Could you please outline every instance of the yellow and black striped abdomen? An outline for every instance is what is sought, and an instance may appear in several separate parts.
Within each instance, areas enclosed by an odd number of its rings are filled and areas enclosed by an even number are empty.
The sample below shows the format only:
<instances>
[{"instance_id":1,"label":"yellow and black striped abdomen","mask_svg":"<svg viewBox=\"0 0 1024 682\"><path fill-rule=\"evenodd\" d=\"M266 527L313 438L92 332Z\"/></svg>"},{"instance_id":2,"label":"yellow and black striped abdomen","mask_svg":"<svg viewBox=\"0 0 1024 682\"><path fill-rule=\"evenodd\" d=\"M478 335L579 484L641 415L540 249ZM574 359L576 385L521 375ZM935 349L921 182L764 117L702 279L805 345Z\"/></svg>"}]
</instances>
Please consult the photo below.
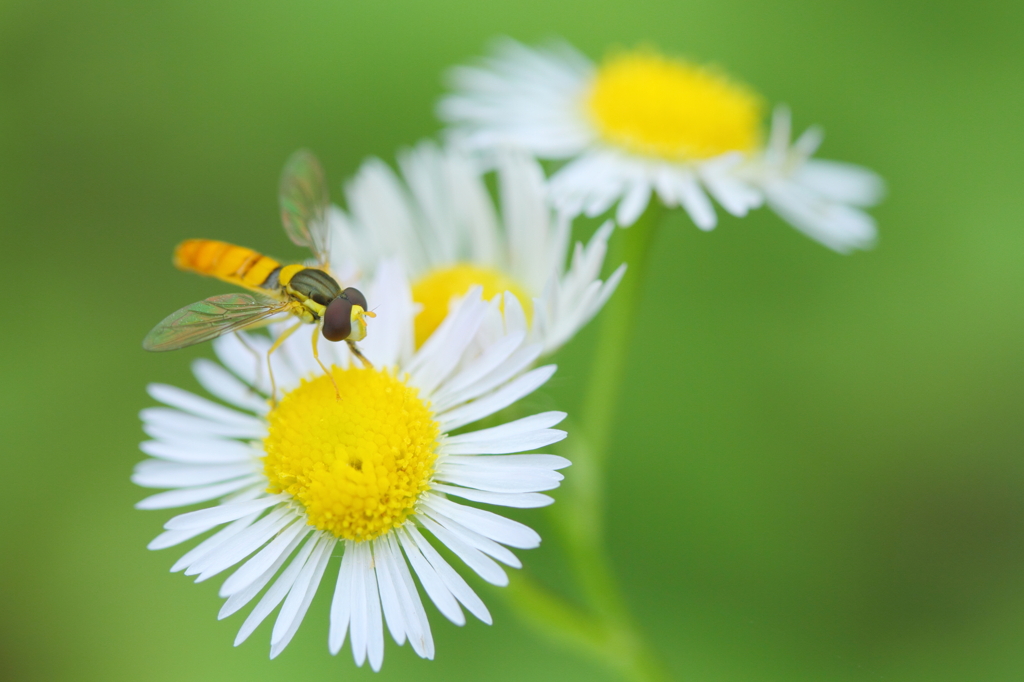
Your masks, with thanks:
<instances>
[{"instance_id":1,"label":"yellow and black striped abdomen","mask_svg":"<svg viewBox=\"0 0 1024 682\"><path fill-rule=\"evenodd\" d=\"M272 283L267 281L282 266L278 261L247 248L215 240L193 239L182 242L176 249L174 256L174 265L180 269L218 278L227 282L250 289L263 290L276 290L279 286L275 275Z\"/></svg>"}]
</instances>

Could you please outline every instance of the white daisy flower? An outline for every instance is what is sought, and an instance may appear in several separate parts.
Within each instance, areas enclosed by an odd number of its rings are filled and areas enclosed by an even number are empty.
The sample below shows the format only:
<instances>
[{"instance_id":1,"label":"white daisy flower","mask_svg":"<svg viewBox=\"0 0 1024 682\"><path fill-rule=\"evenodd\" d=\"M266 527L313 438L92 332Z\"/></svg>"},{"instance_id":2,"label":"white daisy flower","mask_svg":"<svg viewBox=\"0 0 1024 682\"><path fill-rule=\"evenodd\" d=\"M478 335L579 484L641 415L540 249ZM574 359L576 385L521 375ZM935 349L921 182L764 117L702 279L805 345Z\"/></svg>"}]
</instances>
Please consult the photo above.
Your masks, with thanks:
<instances>
[{"instance_id":1,"label":"white daisy flower","mask_svg":"<svg viewBox=\"0 0 1024 682\"><path fill-rule=\"evenodd\" d=\"M776 109L767 144L762 141L763 102L757 94L715 70L666 57L647 49L613 54L599 67L565 43L535 49L506 39L480 65L459 67L450 72L454 93L444 97L437 108L441 118L451 124L450 136L456 143L484 152L514 145L543 158L568 160L549 182L554 203L569 214L600 215L617 203L616 222L628 227L644 212L653 192L667 207L683 206L698 227L711 230L718 222L712 198L732 215L741 216L765 202L796 229L840 252L872 246L876 233L875 221L859 208L879 201L884 187L876 174L856 166L810 159L822 139L819 130L812 129L790 144L790 116L784 108Z\"/></svg>"},{"instance_id":2,"label":"white daisy flower","mask_svg":"<svg viewBox=\"0 0 1024 682\"><path fill-rule=\"evenodd\" d=\"M398 155L399 176L379 158L368 159L345 189L348 211L334 210L333 262L337 272L354 274L367 270L382 258L399 257L413 280L413 299L419 307L415 326L416 346L421 345L448 314L450 302L464 295L472 285L483 286L485 299L508 290L518 298L526 315L530 341L540 343L548 355L572 338L605 304L625 272L624 264L604 282L599 278L613 224L604 224L585 246L577 242L567 269L571 222L550 209L543 171L535 160L521 153L500 153L496 159L500 206L495 206L478 166L462 152L425 142Z\"/></svg>"},{"instance_id":3,"label":"white daisy flower","mask_svg":"<svg viewBox=\"0 0 1024 682\"><path fill-rule=\"evenodd\" d=\"M171 568L203 581L237 566L221 587L221 619L256 600L234 643L239 645L281 604L270 637L272 658L280 654L295 634L333 557L341 555L330 612L329 650L337 654L349 634L355 663L382 667L385 625L399 646L407 640L420 657L434 658L434 646L420 588L452 623L465 623L462 607L487 624L492 618L481 600L434 546L438 541L487 582L504 586L508 579L499 562L517 569L522 564L508 548L538 547L540 536L525 525L451 499L520 508L543 507L553 500L540 492L558 487L567 459L547 454L514 454L556 443L567 434L553 428L566 414L550 411L481 430L449 434L498 411L536 390L555 372L552 365L529 370L542 348L526 341L525 316L512 295L485 301L475 287L416 352L412 351L413 305L409 288L398 264L383 264L367 291L379 314L361 347L374 368L353 364L343 343L320 348L331 368L342 398L310 354L310 330L294 334L274 357L276 379L285 392L275 407L267 407L267 376L236 336L225 336L215 342L216 353L227 368L206 359L194 363L197 381L231 408L170 385L150 385L149 394L166 406L142 410L143 427L151 439L140 446L151 457L137 465L132 480L140 486L171 489L143 499L138 508L161 509L217 501L213 506L173 517L149 548L170 547L220 528L186 553ZM250 335L248 343L266 351L268 338Z\"/></svg>"}]
</instances>

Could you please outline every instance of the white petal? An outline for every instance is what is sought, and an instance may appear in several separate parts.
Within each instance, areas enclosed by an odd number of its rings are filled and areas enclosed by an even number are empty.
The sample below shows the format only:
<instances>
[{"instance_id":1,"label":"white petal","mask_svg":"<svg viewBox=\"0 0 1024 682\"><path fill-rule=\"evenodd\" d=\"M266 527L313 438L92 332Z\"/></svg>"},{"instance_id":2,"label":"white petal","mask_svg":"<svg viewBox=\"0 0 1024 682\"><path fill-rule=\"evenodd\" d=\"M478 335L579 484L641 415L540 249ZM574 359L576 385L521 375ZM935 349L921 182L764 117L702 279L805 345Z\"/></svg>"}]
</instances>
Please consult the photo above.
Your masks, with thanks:
<instances>
[{"instance_id":1,"label":"white petal","mask_svg":"<svg viewBox=\"0 0 1024 682\"><path fill-rule=\"evenodd\" d=\"M523 524L487 511L465 506L429 494L423 496L421 502L432 510L447 517L471 530L497 542L521 549L531 549L540 545L540 536L534 530Z\"/></svg>"},{"instance_id":2,"label":"white petal","mask_svg":"<svg viewBox=\"0 0 1024 682\"><path fill-rule=\"evenodd\" d=\"M185 569L194 563L214 553L227 542L250 526L259 517L259 512L254 512L231 523L193 548L180 558L171 568L171 572L177 572Z\"/></svg>"},{"instance_id":3,"label":"white petal","mask_svg":"<svg viewBox=\"0 0 1024 682\"><path fill-rule=\"evenodd\" d=\"M452 622L460 626L465 625L465 617L457 601L433 568L423 556L413 540L405 533L399 533L400 542L410 563L431 600L442 614Z\"/></svg>"},{"instance_id":4,"label":"white petal","mask_svg":"<svg viewBox=\"0 0 1024 682\"><path fill-rule=\"evenodd\" d=\"M438 412L443 412L451 407L474 399L504 384L533 364L543 350L541 344L530 344L520 348L511 355L506 361L484 376L461 390L448 393L446 400L436 408Z\"/></svg>"},{"instance_id":5,"label":"white petal","mask_svg":"<svg viewBox=\"0 0 1024 682\"><path fill-rule=\"evenodd\" d=\"M841 253L853 250L870 248L875 242L877 231L874 219L869 215L853 207L830 202L794 183L782 181L769 186L766 191L771 208L794 227L819 242Z\"/></svg>"},{"instance_id":6,"label":"white petal","mask_svg":"<svg viewBox=\"0 0 1024 682\"><path fill-rule=\"evenodd\" d=\"M251 526L236 535L230 540L204 558L195 562L185 571L185 575L198 575L196 582L202 582L238 563L274 538L276 534L296 519L297 513L285 507L275 509Z\"/></svg>"},{"instance_id":7,"label":"white petal","mask_svg":"<svg viewBox=\"0 0 1024 682\"><path fill-rule=\"evenodd\" d=\"M237 464L207 465L185 464L151 459L137 463L131 478L132 482L142 487L159 488L173 488L208 485L257 473L257 465L254 461Z\"/></svg>"},{"instance_id":8,"label":"white petal","mask_svg":"<svg viewBox=\"0 0 1024 682\"><path fill-rule=\"evenodd\" d=\"M182 530L198 528L209 528L241 518L249 514L260 511L286 500L287 496L278 494L265 497L255 500L220 505L212 508L181 514L168 521L164 526L167 530Z\"/></svg>"},{"instance_id":9,"label":"white petal","mask_svg":"<svg viewBox=\"0 0 1024 682\"><path fill-rule=\"evenodd\" d=\"M818 150L824 138L824 134L821 128L817 126L811 126L794 141L790 153L802 162L808 159Z\"/></svg>"},{"instance_id":10,"label":"white petal","mask_svg":"<svg viewBox=\"0 0 1024 682\"><path fill-rule=\"evenodd\" d=\"M357 666L361 666L368 657L373 670L379 670L383 655L383 630L378 587L369 543L361 542L350 545L356 560L353 566L353 598L351 606L351 638L353 656Z\"/></svg>"},{"instance_id":11,"label":"white petal","mask_svg":"<svg viewBox=\"0 0 1024 682\"><path fill-rule=\"evenodd\" d=\"M503 493L483 491L447 485L438 483L434 483L431 488L434 491L464 498L471 501L515 508L537 508L547 506L555 502L552 497L539 493Z\"/></svg>"},{"instance_id":12,"label":"white petal","mask_svg":"<svg viewBox=\"0 0 1024 682\"><path fill-rule=\"evenodd\" d=\"M367 643L366 641L367 657L371 667L374 671L379 671L382 665L384 646L382 615L379 600L379 590L376 580L376 573L370 563L364 575L364 585L366 592ZM370 550L367 545L366 554L370 556Z\"/></svg>"},{"instance_id":13,"label":"white petal","mask_svg":"<svg viewBox=\"0 0 1024 682\"><path fill-rule=\"evenodd\" d=\"M329 650L332 655L336 655L342 647L348 630L352 604L354 567L356 561L354 557L354 543L350 541L344 541L345 547L330 610L329 641Z\"/></svg>"},{"instance_id":14,"label":"white petal","mask_svg":"<svg viewBox=\"0 0 1024 682\"><path fill-rule=\"evenodd\" d=\"M423 512L451 533L470 546L513 568L521 568L522 564L511 551L490 539L472 531L442 514L437 513L425 504Z\"/></svg>"},{"instance_id":15,"label":"white petal","mask_svg":"<svg viewBox=\"0 0 1024 682\"><path fill-rule=\"evenodd\" d=\"M531 450L563 440L568 435L564 431L547 428L562 421L567 415L563 412L546 412L517 420L495 427L449 437L442 443L441 452L452 455L471 454L504 454Z\"/></svg>"},{"instance_id":16,"label":"white petal","mask_svg":"<svg viewBox=\"0 0 1024 682\"><path fill-rule=\"evenodd\" d=\"M192 365L193 373L200 384L210 393L223 401L260 415L266 414L269 410L268 401L254 389L241 381L217 363L205 358L201 358L194 361Z\"/></svg>"},{"instance_id":17,"label":"white petal","mask_svg":"<svg viewBox=\"0 0 1024 682\"><path fill-rule=\"evenodd\" d=\"M146 548L152 550L157 550L166 548L180 544L201 534L206 531L200 530L190 530L186 531L164 531L150 542Z\"/></svg>"},{"instance_id":18,"label":"white petal","mask_svg":"<svg viewBox=\"0 0 1024 682\"><path fill-rule=\"evenodd\" d=\"M439 410L444 408L438 406L447 404L447 398L452 395L461 391L477 382L495 370L511 356L513 352L521 346L526 336L525 332L519 332L510 334L486 349L482 355L457 373L436 392L433 397L435 409Z\"/></svg>"},{"instance_id":19,"label":"white petal","mask_svg":"<svg viewBox=\"0 0 1024 682\"><path fill-rule=\"evenodd\" d=\"M232 438L249 438L262 440L266 435L266 428L263 422L254 418L246 424L239 422L226 423L213 421L187 414L176 409L155 407L143 409L140 413L140 418L146 423L169 431L196 436L205 435Z\"/></svg>"},{"instance_id":20,"label":"white petal","mask_svg":"<svg viewBox=\"0 0 1024 682\"><path fill-rule=\"evenodd\" d=\"M355 664L360 667L364 664L367 652L369 635L369 594L368 581L373 579L372 558L369 554L369 545L365 543L347 543L346 555L351 554L353 558L352 573L352 595L350 611L351 647ZM373 608L379 609L377 589L374 581L372 596Z\"/></svg>"},{"instance_id":21,"label":"white petal","mask_svg":"<svg viewBox=\"0 0 1024 682\"><path fill-rule=\"evenodd\" d=\"M369 297L368 304L377 317L371 321L367 337L359 345L362 352L376 367L393 367L406 360L411 354L414 342L413 333L414 308L411 293L404 269L398 259L385 259L378 264L370 290L365 292ZM350 352L345 348L344 353Z\"/></svg>"},{"instance_id":22,"label":"white petal","mask_svg":"<svg viewBox=\"0 0 1024 682\"><path fill-rule=\"evenodd\" d=\"M166 442L161 440L145 441L140 444L140 450L153 457L178 462L204 464L224 464L236 462L252 462L262 457L263 453L250 445L236 440L213 438L199 440Z\"/></svg>"},{"instance_id":23,"label":"white petal","mask_svg":"<svg viewBox=\"0 0 1024 682\"><path fill-rule=\"evenodd\" d=\"M395 586L390 557L381 546L383 538L371 542L382 610L386 624L395 642L400 646L405 643L408 626L404 617L397 590Z\"/></svg>"},{"instance_id":24,"label":"white petal","mask_svg":"<svg viewBox=\"0 0 1024 682\"><path fill-rule=\"evenodd\" d=\"M759 191L737 176L736 170L745 160L744 154L730 153L721 156L703 165L700 170L702 182L712 197L720 203L726 211L735 216L744 216L752 209L761 205L764 199Z\"/></svg>"},{"instance_id":25,"label":"white petal","mask_svg":"<svg viewBox=\"0 0 1024 682\"><path fill-rule=\"evenodd\" d=\"M158 493L145 498L134 505L138 509L161 509L179 507L220 498L245 487L266 480L261 473L252 476L214 485L191 488L187 488ZM197 534L209 529L205 526L189 529ZM262 492L262 484L255 489Z\"/></svg>"},{"instance_id":26,"label":"white petal","mask_svg":"<svg viewBox=\"0 0 1024 682\"><path fill-rule=\"evenodd\" d=\"M426 613L410 572L399 548L394 533L390 533L385 538L390 552L391 571L404 613L410 644L416 653L425 659L434 659L434 645Z\"/></svg>"},{"instance_id":27,"label":"white petal","mask_svg":"<svg viewBox=\"0 0 1024 682\"><path fill-rule=\"evenodd\" d=\"M508 578L503 569L492 559L470 545L449 531L427 516L419 515L418 518L425 528L429 530L444 544L482 578L492 584L503 587L508 585Z\"/></svg>"},{"instance_id":28,"label":"white petal","mask_svg":"<svg viewBox=\"0 0 1024 682\"><path fill-rule=\"evenodd\" d=\"M201 418L232 425L254 428L263 423L251 415L240 412L217 404L211 401L174 386L153 383L147 386L147 390L154 399L167 405Z\"/></svg>"},{"instance_id":29,"label":"white petal","mask_svg":"<svg viewBox=\"0 0 1024 682\"><path fill-rule=\"evenodd\" d=\"M214 340L213 347L220 362L247 385L253 387L262 395L269 395L269 375L266 364L266 354L272 342L264 336L239 332L222 336Z\"/></svg>"},{"instance_id":30,"label":"white petal","mask_svg":"<svg viewBox=\"0 0 1024 682\"><path fill-rule=\"evenodd\" d=\"M557 366L549 365L531 371L521 376L494 392L473 402L451 410L436 417L442 424L442 428L447 432L490 415L504 408L531 393L545 383L555 372Z\"/></svg>"},{"instance_id":31,"label":"white petal","mask_svg":"<svg viewBox=\"0 0 1024 682\"><path fill-rule=\"evenodd\" d=\"M879 202L885 193L885 184L881 177L867 168L847 163L821 159L809 159L797 172L793 180L832 201L859 206L871 206Z\"/></svg>"},{"instance_id":32,"label":"white petal","mask_svg":"<svg viewBox=\"0 0 1024 682\"><path fill-rule=\"evenodd\" d=\"M283 564L287 561L303 539L313 530L304 524L300 523L288 529L296 528L295 534L290 536L288 544L275 560L273 564L248 585L231 595L222 606L218 614L218 619L223 619L235 613L255 598L277 573Z\"/></svg>"},{"instance_id":33,"label":"white petal","mask_svg":"<svg viewBox=\"0 0 1024 682\"><path fill-rule=\"evenodd\" d=\"M526 470L516 471L508 469L487 471L468 467L447 467L440 466L435 475L438 480L483 491L510 493L531 493L552 490L558 487L563 476L556 472L540 470Z\"/></svg>"},{"instance_id":34,"label":"white petal","mask_svg":"<svg viewBox=\"0 0 1024 682\"><path fill-rule=\"evenodd\" d=\"M475 616L487 625L492 623L491 615L482 601L463 579L422 535L413 524L407 523L401 529L422 553L424 557L453 596Z\"/></svg>"},{"instance_id":35,"label":"white petal","mask_svg":"<svg viewBox=\"0 0 1024 682\"><path fill-rule=\"evenodd\" d=\"M525 313L520 302L517 297L509 292L505 292L503 298L503 314L506 333L510 335L519 332L526 332L528 329Z\"/></svg>"},{"instance_id":36,"label":"white petal","mask_svg":"<svg viewBox=\"0 0 1024 682\"><path fill-rule=\"evenodd\" d=\"M336 542L332 536L324 534L319 545L299 575L282 608L272 630L270 658L274 658L281 653L295 635L305 615L318 588Z\"/></svg>"},{"instance_id":37,"label":"white petal","mask_svg":"<svg viewBox=\"0 0 1024 682\"><path fill-rule=\"evenodd\" d=\"M651 190L650 185L644 180L638 179L629 188L618 206L616 213L616 221L620 226L627 227L633 224L643 213L649 203Z\"/></svg>"},{"instance_id":38,"label":"white petal","mask_svg":"<svg viewBox=\"0 0 1024 682\"><path fill-rule=\"evenodd\" d=\"M687 211L697 227L705 231L713 229L717 223L717 218L713 205L696 180L692 175L687 174L680 182L677 188L677 195L681 204Z\"/></svg>"},{"instance_id":39,"label":"white petal","mask_svg":"<svg viewBox=\"0 0 1024 682\"><path fill-rule=\"evenodd\" d=\"M292 560L288 566L268 590L244 622L234 641L234 646L238 646L248 638L252 633L273 610L286 597L319 541L321 535L313 533Z\"/></svg>"},{"instance_id":40,"label":"white petal","mask_svg":"<svg viewBox=\"0 0 1024 682\"><path fill-rule=\"evenodd\" d=\"M278 533L270 543L235 571L221 586L219 590L219 595L226 598L246 588L266 572L268 568L274 564L291 544L295 538L310 530L303 519L297 517L292 524Z\"/></svg>"},{"instance_id":41,"label":"white petal","mask_svg":"<svg viewBox=\"0 0 1024 682\"><path fill-rule=\"evenodd\" d=\"M437 386L448 376L458 363L465 349L473 339L484 318L487 307L487 303L481 299L481 287L474 286L423 345L407 369L411 384L421 389L425 395L431 395Z\"/></svg>"},{"instance_id":42,"label":"white petal","mask_svg":"<svg viewBox=\"0 0 1024 682\"><path fill-rule=\"evenodd\" d=\"M451 466L461 465L479 470L500 471L509 470L513 471L527 469L560 470L571 465L570 460L559 456L547 454L526 454L522 455L500 456L472 456L452 455L444 457L443 464Z\"/></svg>"}]
</instances>

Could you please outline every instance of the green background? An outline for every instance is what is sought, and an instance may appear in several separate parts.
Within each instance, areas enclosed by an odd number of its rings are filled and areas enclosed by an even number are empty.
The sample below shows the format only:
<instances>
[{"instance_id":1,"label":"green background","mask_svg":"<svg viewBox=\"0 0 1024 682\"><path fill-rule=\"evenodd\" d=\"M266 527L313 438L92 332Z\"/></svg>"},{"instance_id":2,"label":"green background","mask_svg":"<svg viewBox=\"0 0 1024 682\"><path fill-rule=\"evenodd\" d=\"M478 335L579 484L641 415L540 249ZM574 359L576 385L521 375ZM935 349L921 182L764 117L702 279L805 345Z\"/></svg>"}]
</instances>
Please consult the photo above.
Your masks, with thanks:
<instances>
[{"instance_id":1,"label":"green background","mask_svg":"<svg viewBox=\"0 0 1024 682\"><path fill-rule=\"evenodd\" d=\"M828 133L821 155L866 164L886 177L890 195L876 211L882 235L877 250L843 258L806 239L763 210L704 235L676 213L659 235L636 328L610 471L609 548L632 607L677 679L705 681L1024 680L1024 224L1024 79L1024 4L1008 2L690 0L686 2L319 2L99 1L80 3L33 0L0 4L0 260L6 290L0 349L0 678L16 680L331 680L374 677L352 665L348 646L337 659L327 655L325 590L286 653L269 662L267 624L237 650L230 645L242 617L217 622L217 579L198 586L167 570L180 551L144 549L170 513L132 510L145 492L129 484L149 380L194 387L187 360L210 353L209 346L160 356L143 353L139 340L155 322L184 303L220 292L214 282L176 272L168 261L173 244L186 237L224 238L285 257L300 256L283 238L276 214L276 180L287 154L303 145L319 153L336 191L367 154L384 156L438 130L432 113L445 67L480 54L491 37L504 34L532 42L560 34L596 58L609 47L652 42L667 51L718 63L774 100L791 104L798 129L819 122ZM491 590L481 589L497 622L456 628L431 611L438 660L426 663L389 640L381 680L614 679L526 630ZM592 326L558 357L562 368L537 404L576 407L595 333ZM556 584L563 581L555 542L523 555L527 569ZM521 516L548 532L543 511Z\"/></svg>"}]
</instances>

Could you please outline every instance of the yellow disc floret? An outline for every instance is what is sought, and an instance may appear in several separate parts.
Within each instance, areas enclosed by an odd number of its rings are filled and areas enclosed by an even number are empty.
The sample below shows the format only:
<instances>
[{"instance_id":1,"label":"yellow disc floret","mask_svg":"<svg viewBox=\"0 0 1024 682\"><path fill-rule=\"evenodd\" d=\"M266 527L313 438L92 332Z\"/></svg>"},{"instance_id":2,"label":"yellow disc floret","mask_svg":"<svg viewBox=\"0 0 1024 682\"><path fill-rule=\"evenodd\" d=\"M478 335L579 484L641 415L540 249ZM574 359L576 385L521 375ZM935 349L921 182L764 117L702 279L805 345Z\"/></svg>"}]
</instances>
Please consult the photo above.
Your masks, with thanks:
<instances>
[{"instance_id":1,"label":"yellow disc floret","mask_svg":"<svg viewBox=\"0 0 1024 682\"><path fill-rule=\"evenodd\" d=\"M437 328L448 314L450 301L467 293L473 285L480 285L483 289L483 298L489 299L508 290L515 295L522 306L528 320L532 314L532 302L517 282L497 270L466 264L457 264L452 266L436 269L428 273L414 284L412 288L413 300L422 306L415 319L415 339L417 347L421 346Z\"/></svg>"},{"instance_id":2,"label":"yellow disc floret","mask_svg":"<svg viewBox=\"0 0 1024 682\"><path fill-rule=\"evenodd\" d=\"M672 160L704 159L731 151L750 151L758 145L763 108L761 99L750 90L709 69L642 50L612 55L599 69L586 99L586 109L601 138L608 143L638 154Z\"/></svg>"},{"instance_id":3,"label":"yellow disc floret","mask_svg":"<svg viewBox=\"0 0 1024 682\"><path fill-rule=\"evenodd\" d=\"M340 369L335 367L331 369L340 393L339 399L329 377L323 374L288 393L268 415L269 433L265 441L264 471L269 481L269 493L287 492L304 508L310 525L344 539L362 541L373 539L406 522L420 494L427 490L435 461L439 427L428 406L418 396L418 391L387 371L360 368Z\"/></svg>"}]
</instances>

